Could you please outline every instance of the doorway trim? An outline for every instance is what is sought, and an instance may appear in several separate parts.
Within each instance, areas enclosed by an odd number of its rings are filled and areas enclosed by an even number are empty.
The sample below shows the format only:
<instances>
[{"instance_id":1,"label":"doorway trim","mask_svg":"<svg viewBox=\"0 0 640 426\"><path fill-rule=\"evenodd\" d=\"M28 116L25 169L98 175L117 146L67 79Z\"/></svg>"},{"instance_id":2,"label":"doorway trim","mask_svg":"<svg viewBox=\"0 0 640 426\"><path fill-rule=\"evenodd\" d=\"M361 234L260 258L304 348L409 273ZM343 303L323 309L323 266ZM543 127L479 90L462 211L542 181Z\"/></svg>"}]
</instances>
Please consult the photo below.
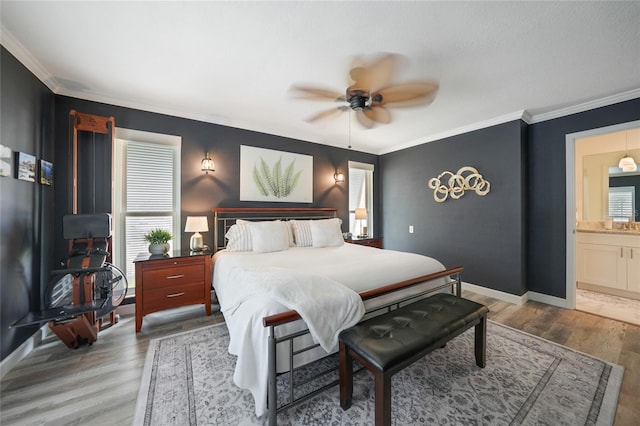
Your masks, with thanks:
<instances>
[{"instance_id":1,"label":"doorway trim","mask_svg":"<svg viewBox=\"0 0 640 426\"><path fill-rule=\"evenodd\" d=\"M640 127L640 120L636 120L615 125L592 129L574 133L566 134L566 231L566 285L565 308L570 309L575 309L576 305L576 273L575 269L576 261L576 217L575 212L576 208L575 193L575 154L576 140L583 138L622 131Z\"/></svg>"}]
</instances>

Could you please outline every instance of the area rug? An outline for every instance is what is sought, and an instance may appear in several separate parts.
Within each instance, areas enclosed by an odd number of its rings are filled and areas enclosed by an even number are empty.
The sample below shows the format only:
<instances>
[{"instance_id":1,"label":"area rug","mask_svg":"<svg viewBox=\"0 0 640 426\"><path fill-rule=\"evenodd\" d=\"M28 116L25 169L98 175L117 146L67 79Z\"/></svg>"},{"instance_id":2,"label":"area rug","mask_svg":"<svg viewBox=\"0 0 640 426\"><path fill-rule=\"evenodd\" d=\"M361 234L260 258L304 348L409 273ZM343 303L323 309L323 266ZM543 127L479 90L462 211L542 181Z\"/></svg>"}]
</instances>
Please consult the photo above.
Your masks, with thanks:
<instances>
[{"instance_id":1,"label":"area rug","mask_svg":"<svg viewBox=\"0 0 640 426\"><path fill-rule=\"evenodd\" d=\"M473 329L469 330L414 364L393 376L392 385L392 416L394 425L436 424L441 425L609 425L613 423L623 372L622 367L490 321L488 325L487 346L487 366L483 369L476 366L473 351ZM255 417L253 399L250 393L235 386L232 379L236 358L227 352L229 338L226 325L221 324L150 341L133 425L266 425L266 418ZM374 423L373 377L365 370L354 377L353 406L344 412L339 405L339 388L335 386L297 406L278 414L278 425L370 425ZM278 382L279 393L287 385L285 380Z\"/></svg>"}]
</instances>

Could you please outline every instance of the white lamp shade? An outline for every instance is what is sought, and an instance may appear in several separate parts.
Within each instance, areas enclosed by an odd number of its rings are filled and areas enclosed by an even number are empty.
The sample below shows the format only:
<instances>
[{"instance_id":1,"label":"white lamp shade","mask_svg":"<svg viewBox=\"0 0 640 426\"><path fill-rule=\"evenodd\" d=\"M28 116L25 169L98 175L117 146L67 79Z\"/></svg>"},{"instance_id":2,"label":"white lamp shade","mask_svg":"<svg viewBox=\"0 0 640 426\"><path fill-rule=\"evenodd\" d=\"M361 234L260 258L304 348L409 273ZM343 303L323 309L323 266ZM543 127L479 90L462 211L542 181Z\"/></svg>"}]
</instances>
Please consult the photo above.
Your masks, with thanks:
<instances>
[{"instance_id":1,"label":"white lamp shade","mask_svg":"<svg viewBox=\"0 0 640 426\"><path fill-rule=\"evenodd\" d=\"M631 171L635 171L637 170L637 166L635 162L632 157L630 157L627 153L619 162L619 163L618 167L622 169L622 170L626 172Z\"/></svg>"},{"instance_id":2,"label":"white lamp shade","mask_svg":"<svg viewBox=\"0 0 640 426\"><path fill-rule=\"evenodd\" d=\"M209 229L208 226L207 216L188 216L185 227L185 232L208 232Z\"/></svg>"},{"instance_id":3,"label":"white lamp shade","mask_svg":"<svg viewBox=\"0 0 640 426\"><path fill-rule=\"evenodd\" d=\"M358 220L367 219L367 212L365 208L356 208L355 211L355 219Z\"/></svg>"}]
</instances>

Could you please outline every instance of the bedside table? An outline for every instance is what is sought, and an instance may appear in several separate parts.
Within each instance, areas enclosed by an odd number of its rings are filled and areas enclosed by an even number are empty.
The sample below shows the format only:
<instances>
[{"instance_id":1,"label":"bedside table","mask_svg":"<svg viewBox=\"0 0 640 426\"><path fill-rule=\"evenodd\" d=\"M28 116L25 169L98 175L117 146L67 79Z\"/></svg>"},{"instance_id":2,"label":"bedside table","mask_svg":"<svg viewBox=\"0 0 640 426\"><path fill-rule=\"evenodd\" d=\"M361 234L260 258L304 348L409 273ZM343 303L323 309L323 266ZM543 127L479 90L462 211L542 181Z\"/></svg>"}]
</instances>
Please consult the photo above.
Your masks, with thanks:
<instances>
[{"instance_id":1,"label":"bedside table","mask_svg":"<svg viewBox=\"0 0 640 426\"><path fill-rule=\"evenodd\" d=\"M345 242L348 243L368 246L376 248L382 249L382 238L354 238L350 239L345 239Z\"/></svg>"},{"instance_id":2,"label":"bedside table","mask_svg":"<svg viewBox=\"0 0 640 426\"><path fill-rule=\"evenodd\" d=\"M201 252L195 253L188 250L178 251L169 252L166 256L141 253L135 258L135 302L136 332L140 332L143 317L148 314L166 309L193 304L204 304L207 315L211 315L211 252Z\"/></svg>"}]
</instances>

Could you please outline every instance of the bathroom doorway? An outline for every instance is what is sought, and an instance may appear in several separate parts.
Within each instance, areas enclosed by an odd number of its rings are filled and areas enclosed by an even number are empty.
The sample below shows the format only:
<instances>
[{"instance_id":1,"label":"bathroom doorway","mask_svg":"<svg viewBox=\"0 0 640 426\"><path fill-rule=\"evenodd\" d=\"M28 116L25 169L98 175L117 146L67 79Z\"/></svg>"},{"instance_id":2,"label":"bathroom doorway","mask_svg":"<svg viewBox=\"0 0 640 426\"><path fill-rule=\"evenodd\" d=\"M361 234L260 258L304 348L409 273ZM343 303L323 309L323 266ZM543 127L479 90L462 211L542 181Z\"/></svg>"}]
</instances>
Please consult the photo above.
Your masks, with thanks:
<instances>
[{"instance_id":1,"label":"bathroom doorway","mask_svg":"<svg viewBox=\"0 0 640 426\"><path fill-rule=\"evenodd\" d=\"M614 179L608 174L609 166L617 166L617 161L630 151L636 162L640 162L640 120L618 125L567 135L567 276L567 307L618 320L640 325L640 293L629 292L627 288L612 288L582 283L578 284L580 261L579 256L584 256L584 242L602 233L611 232L605 229L605 220L610 216L608 203L609 197L609 184L614 185ZM636 200L636 208L640 204L640 200ZM598 167L593 171L594 163ZM579 248L577 240L582 242ZM615 224L617 228L623 224Z\"/></svg>"}]
</instances>

